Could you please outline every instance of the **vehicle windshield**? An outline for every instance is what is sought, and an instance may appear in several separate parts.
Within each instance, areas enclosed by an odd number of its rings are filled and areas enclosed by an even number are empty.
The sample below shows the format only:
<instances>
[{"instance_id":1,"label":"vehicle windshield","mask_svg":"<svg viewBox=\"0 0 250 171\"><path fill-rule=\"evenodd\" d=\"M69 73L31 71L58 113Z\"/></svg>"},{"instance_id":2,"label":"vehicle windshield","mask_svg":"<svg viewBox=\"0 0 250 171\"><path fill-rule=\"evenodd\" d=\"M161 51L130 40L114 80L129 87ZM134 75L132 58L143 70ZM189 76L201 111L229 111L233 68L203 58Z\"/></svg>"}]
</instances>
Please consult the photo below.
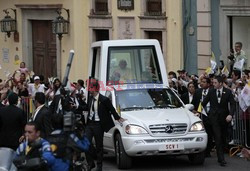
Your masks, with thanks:
<instances>
[{"instance_id":1,"label":"vehicle windshield","mask_svg":"<svg viewBox=\"0 0 250 171\"><path fill-rule=\"evenodd\" d=\"M121 111L136 110L144 109L163 108L178 108L183 106L182 104L176 95L169 89L139 89L141 90L136 89L134 90L129 90L117 91L116 93L117 99L117 103L120 108Z\"/></svg>"},{"instance_id":2,"label":"vehicle windshield","mask_svg":"<svg viewBox=\"0 0 250 171\"><path fill-rule=\"evenodd\" d=\"M117 82L129 84L130 83L162 83L161 74L157 57L156 52L154 46L136 46L132 47L109 47L108 57L107 80L107 84L117 84Z\"/></svg>"}]
</instances>

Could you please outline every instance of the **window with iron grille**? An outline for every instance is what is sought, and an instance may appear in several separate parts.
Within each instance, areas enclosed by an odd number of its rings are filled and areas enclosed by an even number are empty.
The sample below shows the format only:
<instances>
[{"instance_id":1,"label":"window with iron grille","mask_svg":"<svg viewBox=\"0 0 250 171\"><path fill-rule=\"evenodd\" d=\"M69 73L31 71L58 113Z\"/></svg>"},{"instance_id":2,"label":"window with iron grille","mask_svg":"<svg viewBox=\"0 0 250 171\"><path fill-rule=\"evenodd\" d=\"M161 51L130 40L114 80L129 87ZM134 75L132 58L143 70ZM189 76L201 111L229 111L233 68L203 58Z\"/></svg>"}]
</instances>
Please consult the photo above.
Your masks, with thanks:
<instances>
[{"instance_id":1,"label":"window with iron grille","mask_svg":"<svg viewBox=\"0 0 250 171\"><path fill-rule=\"evenodd\" d=\"M108 0L95 0L95 14L98 15L108 15L109 14L108 9Z\"/></svg>"},{"instance_id":2,"label":"window with iron grille","mask_svg":"<svg viewBox=\"0 0 250 171\"><path fill-rule=\"evenodd\" d=\"M146 0L146 10L145 15L152 16L161 16L162 14L162 0Z\"/></svg>"}]
</instances>

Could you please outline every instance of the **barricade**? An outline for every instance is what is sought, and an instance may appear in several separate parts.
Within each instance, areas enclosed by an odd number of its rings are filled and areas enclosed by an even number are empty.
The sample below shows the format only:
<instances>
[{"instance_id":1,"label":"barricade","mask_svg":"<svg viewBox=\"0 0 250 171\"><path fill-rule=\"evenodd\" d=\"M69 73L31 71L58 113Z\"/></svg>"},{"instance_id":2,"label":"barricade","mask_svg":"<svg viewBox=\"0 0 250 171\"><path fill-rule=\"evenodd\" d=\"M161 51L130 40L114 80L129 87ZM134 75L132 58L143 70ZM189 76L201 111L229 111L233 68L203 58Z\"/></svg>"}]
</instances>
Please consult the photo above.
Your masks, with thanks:
<instances>
[{"instance_id":1,"label":"barricade","mask_svg":"<svg viewBox=\"0 0 250 171\"><path fill-rule=\"evenodd\" d=\"M250 114L247 112L249 111L243 112L240 108L238 101L236 104L236 109L232 122L232 131L231 140L228 144L234 146L230 148L229 155L232 156L233 156L241 151L242 147L249 147L250 143L250 139L249 141L250 136L249 132L250 128Z\"/></svg>"},{"instance_id":2,"label":"barricade","mask_svg":"<svg viewBox=\"0 0 250 171\"><path fill-rule=\"evenodd\" d=\"M242 118L244 125L245 130L244 133L244 138L245 136L244 143L245 147L250 148L250 106L247 111L243 112L242 117Z\"/></svg>"},{"instance_id":3,"label":"barricade","mask_svg":"<svg viewBox=\"0 0 250 171\"><path fill-rule=\"evenodd\" d=\"M23 109L27 117L27 121L28 123L29 119L31 116L35 108L34 109L34 104L32 98L30 97L22 97L20 102L20 106L22 110Z\"/></svg>"}]
</instances>

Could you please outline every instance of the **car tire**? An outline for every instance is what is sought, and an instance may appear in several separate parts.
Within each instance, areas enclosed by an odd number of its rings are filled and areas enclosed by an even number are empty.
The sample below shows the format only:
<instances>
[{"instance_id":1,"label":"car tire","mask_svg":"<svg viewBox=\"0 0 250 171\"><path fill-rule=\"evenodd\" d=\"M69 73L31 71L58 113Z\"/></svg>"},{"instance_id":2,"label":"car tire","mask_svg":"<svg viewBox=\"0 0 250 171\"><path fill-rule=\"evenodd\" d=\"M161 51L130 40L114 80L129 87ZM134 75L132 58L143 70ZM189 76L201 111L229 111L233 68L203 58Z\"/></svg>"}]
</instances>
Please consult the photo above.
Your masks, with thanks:
<instances>
[{"instance_id":1,"label":"car tire","mask_svg":"<svg viewBox=\"0 0 250 171\"><path fill-rule=\"evenodd\" d=\"M116 134L115 139L115 151L116 161L118 169L128 169L132 167L132 158L126 154L126 153L124 149L122 141L121 136L120 134Z\"/></svg>"},{"instance_id":2,"label":"car tire","mask_svg":"<svg viewBox=\"0 0 250 171\"><path fill-rule=\"evenodd\" d=\"M205 153L204 152L200 152L200 153L189 154L188 156L189 160L192 164L198 165L202 165L204 163L205 159Z\"/></svg>"}]
</instances>

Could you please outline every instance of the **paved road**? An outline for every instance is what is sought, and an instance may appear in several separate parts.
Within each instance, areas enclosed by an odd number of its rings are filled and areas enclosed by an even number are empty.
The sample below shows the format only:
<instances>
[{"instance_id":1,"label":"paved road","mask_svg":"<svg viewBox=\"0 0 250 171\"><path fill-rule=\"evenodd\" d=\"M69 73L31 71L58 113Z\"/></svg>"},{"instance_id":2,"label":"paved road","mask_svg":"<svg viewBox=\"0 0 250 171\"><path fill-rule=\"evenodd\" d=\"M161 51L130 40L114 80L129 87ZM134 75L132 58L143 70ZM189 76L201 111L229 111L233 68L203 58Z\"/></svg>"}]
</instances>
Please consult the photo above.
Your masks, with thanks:
<instances>
[{"instance_id":1,"label":"paved road","mask_svg":"<svg viewBox=\"0 0 250 171\"><path fill-rule=\"evenodd\" d=\"M157 170L162 171L174 171L178 170L193 171L214 171L218 170L223 171L250 171L250 161L246 161L245 159L237 157L238 156L232 157L228 157L230 156L226 155L227 166L223 167L219 166L217 162L217 158L215 153L212 153L212 157L210 158L206 158L204 165L196 166L193 165L189 163L188 158L185 156L171 157L153 157L141 158L137 158L133 160L133 168L128 171L153 171ZM108 155L106 155L104 159L104 163L103 170L106 171L117 171L120 169L117 169L114 156Z\"/></svg>"}]
</instances>

